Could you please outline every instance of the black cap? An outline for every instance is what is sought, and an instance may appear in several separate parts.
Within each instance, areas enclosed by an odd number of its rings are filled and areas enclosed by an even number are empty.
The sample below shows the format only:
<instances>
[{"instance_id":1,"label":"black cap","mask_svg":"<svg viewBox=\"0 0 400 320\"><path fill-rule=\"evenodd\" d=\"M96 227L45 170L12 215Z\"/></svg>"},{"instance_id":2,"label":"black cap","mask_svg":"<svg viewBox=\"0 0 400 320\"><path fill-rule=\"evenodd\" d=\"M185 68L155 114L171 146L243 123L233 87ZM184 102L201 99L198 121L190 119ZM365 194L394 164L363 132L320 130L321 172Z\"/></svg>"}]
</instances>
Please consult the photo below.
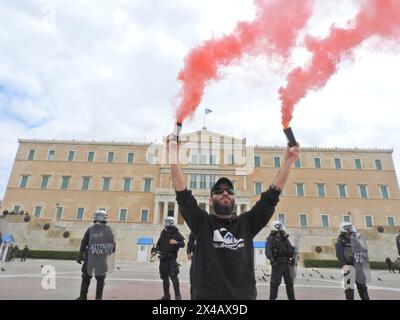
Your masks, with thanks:
<instances>
[{"instance_id":1,"label":"black cap","mask_svg":"<svg viewBox=\"0 0 400 320\"><path fill-rule=\"evenodd\" d=\"M218 185L224 184L228 185L230 188L234 189L233 183L227 178L225 177L221 177L213 186L211 189L210 193L212 196L213 191L217 189L220 186Z\"/></svg>"}]
</instances>

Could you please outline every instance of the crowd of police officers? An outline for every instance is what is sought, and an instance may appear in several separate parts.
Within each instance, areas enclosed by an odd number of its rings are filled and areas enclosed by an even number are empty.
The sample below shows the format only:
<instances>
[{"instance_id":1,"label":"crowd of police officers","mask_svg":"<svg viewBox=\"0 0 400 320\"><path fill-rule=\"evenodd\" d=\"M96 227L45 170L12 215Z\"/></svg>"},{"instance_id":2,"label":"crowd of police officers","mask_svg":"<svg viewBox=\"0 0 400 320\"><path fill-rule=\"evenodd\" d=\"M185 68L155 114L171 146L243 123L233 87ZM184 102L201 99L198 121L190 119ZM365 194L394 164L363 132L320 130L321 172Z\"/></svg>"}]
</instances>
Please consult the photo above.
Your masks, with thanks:
<instances>
[{"instance_id":1,"label":"crowd of police officers","mask_svg":"<svg viewBox=\"0 0 400 320\"><path fill-rule=\"evenodd\" d=\"M114 234L107 224L107 213L103 210L99 210L94 213L93 218L94 225L87 230L82 240L77 262L82 264L82 279L79 300L87 300L87 295L91 279L94 275L97 281L96 292L96 300L102 299L106 275L109 269L113 267L115 248ZM367 283L370 279L368 253L365 241L351 222L343 222L339 227L339 236L335 246L337 259L342 267L345 283L345 300L354 300L354 283L362 300L369 300ZM271 265L270 292L270 300L276 300L282 277L285 283L288 300L295 300L294 282L296 278L299 242L291 243L283 221L276 220L270 223L271 231L267 238L265 246L265 254ZM180 266L177 259L179 249L185 247L185 239L175 225L174 217L167 217L164 222L164 227L156 244L151 251L151 259L158 255L159 260L159 270L160 276L163 281L163 295L160 300L171 300L169 278L172 283L176 300L181 300L182 296L180 292L178 275ZM193 281L196 240L192 232L187 247L187 256L191 263L190 272L191 296L192 300L192 281ZM396 238L397 249L400 257L400 233Z\"/></svg>"}]
</instances>

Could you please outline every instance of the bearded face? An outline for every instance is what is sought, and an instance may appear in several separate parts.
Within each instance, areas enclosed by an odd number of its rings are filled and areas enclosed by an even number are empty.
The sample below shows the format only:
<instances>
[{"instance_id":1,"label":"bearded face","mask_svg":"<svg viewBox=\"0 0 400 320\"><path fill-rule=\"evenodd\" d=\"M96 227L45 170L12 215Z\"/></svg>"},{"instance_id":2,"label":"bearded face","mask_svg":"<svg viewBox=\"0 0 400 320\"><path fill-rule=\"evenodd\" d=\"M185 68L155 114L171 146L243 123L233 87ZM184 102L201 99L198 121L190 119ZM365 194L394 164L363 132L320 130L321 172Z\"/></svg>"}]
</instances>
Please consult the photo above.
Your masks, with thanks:
<instances>
[{"instance_id":1,"label":"bearded face","mask_svg":"<svg viewBox=\"0 0 400 320\"><path fill-rule=\"evenodd\" d=\"M213 194L211 199L214 210L216 214L224 216L228 216L232 214L233 214L235 206L235 200L234 196L230 191L229 186L221 185L221 188L220 188L218 193Z\"/></svg>"},{"instance_id":2,"label":"bearded face","mask_svg":"<svg viewBox=\"0 0 400 320\"><path fill-rule=\"evenodd\" d=\"M233 214L233 210L235 205L235 200L230 200L229 202L225 201L221 201L214 199L212 201L215 212L220 215L227 216Z\"/></svg>"}]
</instances>

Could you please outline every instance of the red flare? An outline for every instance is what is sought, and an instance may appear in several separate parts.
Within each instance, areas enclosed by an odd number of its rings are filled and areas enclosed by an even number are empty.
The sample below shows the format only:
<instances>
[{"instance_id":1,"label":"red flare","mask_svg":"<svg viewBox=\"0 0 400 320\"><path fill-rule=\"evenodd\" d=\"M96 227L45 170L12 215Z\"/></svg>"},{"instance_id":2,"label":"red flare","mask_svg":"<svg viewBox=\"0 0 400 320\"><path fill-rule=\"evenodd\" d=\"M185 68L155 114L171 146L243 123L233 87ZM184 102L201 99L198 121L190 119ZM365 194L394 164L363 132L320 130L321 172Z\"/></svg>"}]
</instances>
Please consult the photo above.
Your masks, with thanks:
<instances>
[{"instance_id":1,"label":"red flare","mask_svg":"<svg viewBox=\"0 0 400 320\"><path fill-rule=\"evenodd\" d=\"M344 59L352 55L354 49L358 46L365 40L373 36L378 36L385 39L399 39L400 33L400 0L363 0L361 3L361 8L354 20L348 23L348 28L331 27L329 35L323 39L318 39L310 36L306 37L305 41L307 49L312 53L312 58L310 64L305 68L296 68L290 72L287 78L287 85L279 90L281 102L282 120L282 124L284 128L288 127L291 121L294 107L300 100L306 96L309 90L316 90L322 88L327 82L332 75L336 73L338 64Z\"/></svg>"},{"instance_id":2,"label":"red flare","mask_svg":"<svg viewBox=\"0 0 400 320\"><path fill-rule=\"evenodd\" d=\"M182 122L189 116L194 113L201 101L205 87L211 80L219 80L222 76L217 72L221 66L227 66L237 62L245 54L258 54L263 53L269 55L277 54L285 58L289 56L290 50L295 44L298 33L306 24L312 12L311 0L253 0L257 10L255 19L250 22L239 22L233 33L216 40L212 38L200 46L191 50L185 60L184 68L180 72L178 78L183 85L180 93L181 99L176 115L177 121Z\"/></svg>"}]
</instances>

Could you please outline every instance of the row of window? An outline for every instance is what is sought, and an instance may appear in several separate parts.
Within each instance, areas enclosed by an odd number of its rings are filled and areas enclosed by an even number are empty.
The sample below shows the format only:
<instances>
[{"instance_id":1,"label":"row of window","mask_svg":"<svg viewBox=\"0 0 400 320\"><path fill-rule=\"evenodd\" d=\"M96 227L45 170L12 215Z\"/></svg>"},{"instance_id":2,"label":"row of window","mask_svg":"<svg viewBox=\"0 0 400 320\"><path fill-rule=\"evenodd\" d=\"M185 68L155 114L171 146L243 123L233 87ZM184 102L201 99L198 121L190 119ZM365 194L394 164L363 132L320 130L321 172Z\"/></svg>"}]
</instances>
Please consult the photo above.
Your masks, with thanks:
<instances>
[{"instance_id":1,"label":"row of window","mask_svg":"<svg viewBox=\"0 0 400 320\"><path fill-rule=\"evenodd\" d=\"M354 168L358 170L362 170L363 167L361 159L354 159ZM322 167L321 162L321 158L315 157L314 160L314 168L319 169L323 168ZM342 160L339 158L335 158L334 161L335 165L335 169L339 170L342 169ZM274 166L278 168L281 166L281 157L277 156L273 157ZM380 159L375 159L375 169L379 171L383 170L382 163ZM254 166L257 167L261 167L261 157L259 156L255 156L254 159ZM302 166L301 162L301 158L298 158L295 163L295 168L301 168Z\"/></svg>"},{"instance_id":2,"label":"row of window","mask_svg":"<svg viewBox=\"0 0 400 320\"><path fill-rule=\"evenodd\" d=\"M127 221L128 215L128 209L124 208L120 208L119 213L118 220L122 222L123 222ZM84 220L85 218L85 212L86 214L85 208L81 207L79 207L76 211L76 217L75 215L76 220ZM149 216L149 210L147 209L142 209L141 211L140 218L140 222L148 222ZM55 212L55 216L57 220L59 220L63 218L64 208L59 206L57 206ZM34 209L33 213L34 217L39 218L40 218L43 213L42 207L40 206L35 206ZM21 207L18 205L15 205L13 211L18 213ZM91 212L89 218L87 219L92 219L92 214ZM104 208L99 208L104 210L106 209Z\"/></svg>"},{"instance_id":3,"label":"row of window","mask_svg":"<svg viewBox=\"0 0 400 320\"><path fill-rule=\"evenodd\" d=\"M189 180L189 188L193 190L200 189L210 189L215 184L217 177L216 175L190 175ZM326 184L322 183L316 183L316 196L323 198L327 196L326 191ZM360 198L368 199L369 197L368 185L362 184L357 184ZM338 197L343 198L348 198L348 188L346 184L337 184ZM122 191L127 192L132 191L133 182L133 178L123 178ZM389 199L389 185L378 185L379 192L382 199ZM296 183L295 186L296 195L299 197L305 197L305 183ZM71 176L62 176L60 188L66 191L69 187ZM81 190L89 190L90 184L92 177L88 176L84 176L82 179ZM102 191L110 191L112 177L104 177L103 182ZM43 175L40 184L40 189L47 189L51 175ZM143 192L152 192L152 179L144 179L143 188ZM254 195L259 195L263 192L262 182L254 182ZM28 184L29 175L22 175L19 188L26 188Z\"/></svg>"},{"instance_id":4,"label":"row of window","mask_svg":"<svg viewBox=\"0 0 400 320\"><path fill-rule=\"evenodd\" d=\"M315 186L316 196L322 198L327 197L326 188L326 183L316 183ZM339 198L348 198L348 188L346 184L336 184ZM390 195L389 190L389 185L378 185L379 194L381 198L385 199L389 199ZM362 184L358 184L357 186L359 193L360 198L365 198L365 199L369 198L368 185ZM305 196L305 183L295 183L296 196L301 197ZM259 196L262 192L262 183L257 181L254 185L254 193ZM283 196L285 193L283 191Z\"/></svg>"},{"instance_id":5,"label":"row of window","mask_svg":"<svg viewBox=\"0 0 400 320\"><path fill-rule=\"evenodd\" d=\"M216 179L216 175L190 175L189 180L189 188L193 190L198 189L210 189L215 183ZM338 196L341 198L348 198L348 190L346 184L337 184ZM322 183L316 183L316 195L319 197L326 197L326 184ZM368 185L360 184L357 185L359 192L360 198L369 198ZM296 195L300 197L305 197L305 183L295 183ZM378 186L381 198L385 199L389 199L389 189L388 185L380 185ZM263 190L263 182L254 182L254 195L260 195ZM233 181L234 187L236 181Z\"/></svg>"},{"instance_id":6,"label":"row of window","mask_svg":"<svg viewBox=\"0 0 400 320\"><path fill-rule=\"evenodd\" d=\"M190 175L189 178L189 188L193 190L198 189L211 189L212 187L215 183L217 179L217 175L206 175L200 174L202 175Z\"/></svg>"},{"instance_id":7,"label":"row of window","mask_svg":"<svg viewBox=\"0 0 400 320\"><path fill-rule=\"evenodd\" d=\"M209 164L213 165L217 164L215 155L201 154L193 153L191 156L191 164ZM135 153L131 152L128 152L126 158L126 163L130 164L134 163ZM105 162L112 163L115 161L115 152L108 152ZM361 171L363 167L361 159L354 159L354 168ZM68 151L66 161L75 161L76 151ZM321 162L321 158L315 156L314 161L314 168L318 169L322 168ZM93 162L95 158L95 152L90 150L87 154L87 162ZM36 151L35 149L29 149L27 160L34 160ZM274 166L278 168L281 166L281 157L275 156L273 158ZM261 167L261 156L254 156L254 167ZM234 155L227 155L226 164L231 165L235 163ZM376 170L383 170L381 159L375 159L375 166ZM342 162L340 158L335 158L334 161L336 169L342 169ZM49 150L48 153L47 160L55 160L55 150ZM147 160L149 163L153 163L153 154L149 153L147 155ZM301 168L302 166L300 157L295 163L295 168Z\"/></svg>"},{"instance_id":8,"label":"row of window","mask_svg":"<svg viewBox=\"0 0 400 320\"><path fill-rule=\"evenodd\" d=\"M331 228L329 214L321 214L320 226L322 227ZM302 227L308 227L308 219L307 214L303 213L299 213L299 226ZM374 225L373 216L369 215L365 215L364 218L364 223L366 228L373 228ZM387 216L386 219L387 226L396 226L395 218L392 216ZM284 213L278 213L278 220L282 221L285 225L286 223L286 218ZM345 214L341 217L343 218L343 222L352 222L351 219L350 215L346 214Z\"/></svg>"},{"instance_id":9,"label":"row of window","mask_svg":"<svg viewBox=\"0 0 400 320\"><path fill-rule=\"evenodd\" d=\"M191 156L191 164L205 164L216 165L217 163L216 155L202 154L192 153ZM233 164L233 155L229 155L226 162L228 164Z\"/></svg>"},{"instance_id":10,"label":"row of window","mask_svg":"<svg viewBox=\"0 0 400 320\"><path fill-rule=\"evenodd\" d=\"M122 191L127 192L132 191L133 185L133 178L123 178ZM91 182L93 177L87 176L82 177L81 190L89 190ZM70 184L71 176L62 176L60 187L63 191L68 189ZM50 175L44 175L41 177L40 188L43 189L48 189L49 181L51 177ZM152 179L143 179L143 192L152 192ZM110 191L112 177L103 177L103 182L102 191ZM20 188L26 188L28 184L29 179L30 175L22 175L20 181Z\"/></svg>"},{"instance_id":11,"label":"row of window","mask_svg":"<svg viewBox=\"0 0 400 320\"><path fill-rule=\"evenodd\" d=\"M136 154L132 152L128 152L126 158L126 163L131 164L134 162L135 155ZM105 161L109 163L113 163L115 160L115 152L108 152L107 156L105 160ZM67 158L66 156L66 161L75 161L76 151L68 151ZM92 163L95 159L95 153L94 151L91 151L87 152L87 161ZM30 149L28 153L27 160L35 160L35 156L36 150L32 149ZM50 150L48 151L47 160L55 160L56 153L55 150ZM147 161L152 162L152 154L150 154L149 153Z\"/></svg>"},{"instance_id":12,"label":"row of window","mask_svg":"<svg viewBox=\"0 0 400 320\"><path fill-rule=\"evenodd\" d=\"M216 159L216 155L209 155L193 153L191 155L191 164L209 164L213 165L217 164ZM126 156L126 163L130 164L134 163L135 156L135 152L128 152ZM115 161L115 152L110 151L104 160L105 162L112 163ZM65 158L66 161L75 161L76 151L70 150L67 154ZM36 149L30 149L27 156L27 160L31 161L35 160ZM95 151L87 151L87 162L94 162L95 158ZM55 150L48 150L47 159L50 161L55 160L56 154ZM228 164L234 164L234 155L227 155L225 163ZM148 163L153 163L154 157L153 153L147 153L146 155Z\"/></svg>"},{"instance_id":13,"label":"row of window","mask_svg":"<svg viewBox=\"0 0 400 320\"><path fill-rule=\"evenodd\" d=\"M191 153L191 164L208 164L213 165L217 164L216 156L211 154L203 154ZM357 158L358 159L354 159L354 168L358 170L363 170L362 160ZM236 162L233 154L226 155L225 164L230 164L232 165ZM321 169L322 167L322 162L320 157L314 157L314 168ZM273 158L274 167L280 168L281 164L281 157L275 155ZM342 169L342 162L341 158L334 158L335 169ZM383 170L382 163L381 159L375 159L375 169L379 171ZM261 156L254 156L254 167L261 167ZM295 161L295 168L302 168L301 157Z\"/></svg>"}]
</instances>

